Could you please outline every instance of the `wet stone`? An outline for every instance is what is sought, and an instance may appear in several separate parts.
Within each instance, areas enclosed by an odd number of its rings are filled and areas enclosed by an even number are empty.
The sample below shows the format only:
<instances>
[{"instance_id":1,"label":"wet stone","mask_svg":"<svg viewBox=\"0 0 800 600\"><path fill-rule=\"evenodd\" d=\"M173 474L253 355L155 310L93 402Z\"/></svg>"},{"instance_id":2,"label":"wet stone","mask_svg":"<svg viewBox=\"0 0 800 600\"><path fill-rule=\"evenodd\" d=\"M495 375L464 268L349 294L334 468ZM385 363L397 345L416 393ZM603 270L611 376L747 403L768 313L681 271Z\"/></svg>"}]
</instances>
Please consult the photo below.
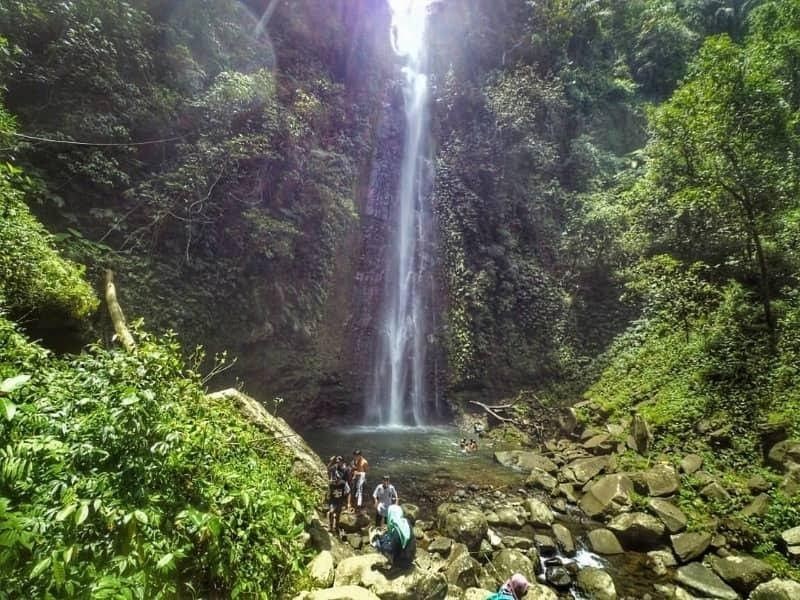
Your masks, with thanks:
<instances>
[{"instance_id":1,"label":"wet stone","mask_svg":"<svg viewBox=\"0 0 800 600\"><path fill-rule=\"evenodd\" d=\"M538 549L541 556L546 557L555 555L557 551L557 546L553 539L549 536L541 534L536 534L534 537L534 541L535 545Z\"/></svg>"},{"instance_id":2,"label":"wet stone","mask_svg":"<svg viewBox=\"0 0 800 600\"><path fill-rule=\"evenodd\" d=\"M545 578L548 583L559 589L568 589L572 583L572 578L566 568L562 566L548 566L545 571Z\"/></svg>"}]
</instances>

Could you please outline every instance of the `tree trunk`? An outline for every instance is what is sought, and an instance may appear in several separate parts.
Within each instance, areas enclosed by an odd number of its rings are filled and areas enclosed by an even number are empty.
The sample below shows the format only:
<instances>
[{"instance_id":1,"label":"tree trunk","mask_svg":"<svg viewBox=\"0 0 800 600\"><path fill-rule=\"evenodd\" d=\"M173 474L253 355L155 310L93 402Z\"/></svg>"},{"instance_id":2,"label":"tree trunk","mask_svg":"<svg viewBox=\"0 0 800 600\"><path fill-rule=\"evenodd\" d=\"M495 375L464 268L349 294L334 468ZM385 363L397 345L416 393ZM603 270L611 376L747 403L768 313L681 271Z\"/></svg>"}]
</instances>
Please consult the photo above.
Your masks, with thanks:
<instances>
[{"instance_id":1,"label":"tree trunk","mask_svg":"<svg viewBox=\"0 0 800 600\"><path fill-rule=\"evenodd\" d=\"M134 350L136 346L135 342L126 324L125 318L116 296L115 286L113 281L114 275L113 271L106 269L106 281L105 298L107 303L110 316L115 330L116 337L127 351L130 352Z\"/></svg>"}]
</instances>

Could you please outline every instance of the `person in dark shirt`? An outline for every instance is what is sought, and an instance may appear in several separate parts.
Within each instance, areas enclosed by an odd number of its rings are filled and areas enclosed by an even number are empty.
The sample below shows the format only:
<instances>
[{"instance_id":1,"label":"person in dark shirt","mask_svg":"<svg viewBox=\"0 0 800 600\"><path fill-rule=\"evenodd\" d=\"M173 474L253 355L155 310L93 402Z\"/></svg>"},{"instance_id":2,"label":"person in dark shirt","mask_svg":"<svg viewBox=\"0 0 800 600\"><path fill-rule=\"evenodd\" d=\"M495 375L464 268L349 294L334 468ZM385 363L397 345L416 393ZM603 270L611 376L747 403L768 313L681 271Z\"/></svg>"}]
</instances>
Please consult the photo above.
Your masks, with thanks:
<instances>
[{"instance_id":1,"label":"person in dark shirt","mask_svg":"<svg viewBox=\"0 0 800 600\"><path fill-rule=\"evenodd\" d=\"M341 477L338 477L329 483L328 494L328 504L329 508L328 512L330 531L334 534L337 530L340 516L342 508L350 492L349 484Z\"/></svg>"}]
</instances>

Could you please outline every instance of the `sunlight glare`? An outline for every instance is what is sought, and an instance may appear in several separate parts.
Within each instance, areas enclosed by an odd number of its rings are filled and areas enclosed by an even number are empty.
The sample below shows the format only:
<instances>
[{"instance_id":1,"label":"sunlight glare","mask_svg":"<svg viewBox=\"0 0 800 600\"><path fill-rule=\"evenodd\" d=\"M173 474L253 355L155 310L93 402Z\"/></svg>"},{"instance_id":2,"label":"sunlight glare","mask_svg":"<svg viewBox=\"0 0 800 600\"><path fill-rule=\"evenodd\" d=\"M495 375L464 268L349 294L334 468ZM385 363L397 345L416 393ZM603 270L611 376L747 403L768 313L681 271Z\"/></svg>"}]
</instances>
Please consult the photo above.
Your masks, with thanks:
<instances>
[{"instance_id":1,"label":"sunlight glare","mask_svg":"<svg viewBox=\"0 0 800 600\"><path fill-rule=\"evenodd\" d=\"M388 0L392 13L392 44L395 51L398 55L414 58L419 57L422 50L427 18L428 8L432 0Z\"/></svg>"}]
</instances>

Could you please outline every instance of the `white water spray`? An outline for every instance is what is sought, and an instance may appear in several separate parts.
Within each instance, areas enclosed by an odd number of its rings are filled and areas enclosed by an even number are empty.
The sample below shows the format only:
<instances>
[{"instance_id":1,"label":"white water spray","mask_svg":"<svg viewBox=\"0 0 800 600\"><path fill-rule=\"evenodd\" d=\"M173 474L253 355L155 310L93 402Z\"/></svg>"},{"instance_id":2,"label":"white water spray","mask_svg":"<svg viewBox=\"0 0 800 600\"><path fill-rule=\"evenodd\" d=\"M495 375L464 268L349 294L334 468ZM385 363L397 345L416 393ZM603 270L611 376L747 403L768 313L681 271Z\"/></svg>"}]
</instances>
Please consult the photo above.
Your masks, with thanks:
<instances>
[{"instance_id":1,"label":"white water spray","mask_svg":"<svg viewBox=\"0 0 800 600\"><path fill-rule=\"evenodd\" d=\"M373 398L368 404L371 419L385 426L424 425L426 417L425 403L427 396L426 353L428 343L426 309L429 298L425 297L428 287L422 282L421 248L425 242L428 229L428 212L424 204L426 178L425 169L427 141L429 88L426 68L425 37L429 0L389 0L392 16L392 43L395 51L404 61L405 138L394 215L394 235L388 256L386 268L384 312L381 323L381 345L374 371Z\"/></svg>"}]
</instances>

